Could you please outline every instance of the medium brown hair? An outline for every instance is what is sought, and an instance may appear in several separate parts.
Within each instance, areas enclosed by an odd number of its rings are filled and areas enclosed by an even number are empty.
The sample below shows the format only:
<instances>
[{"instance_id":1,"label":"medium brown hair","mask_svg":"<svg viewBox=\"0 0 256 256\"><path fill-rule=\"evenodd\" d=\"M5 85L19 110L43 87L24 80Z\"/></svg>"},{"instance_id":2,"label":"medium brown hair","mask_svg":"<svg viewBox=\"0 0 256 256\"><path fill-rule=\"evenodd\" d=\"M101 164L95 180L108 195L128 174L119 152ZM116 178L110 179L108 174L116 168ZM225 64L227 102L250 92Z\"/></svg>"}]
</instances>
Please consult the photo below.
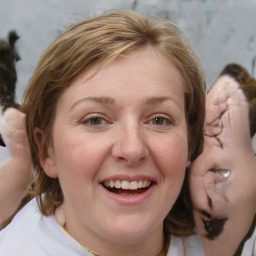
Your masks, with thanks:
<instances>
[{"instance_id":1,"label":"medium brown hair","mask_svg":"<svg viewBox=\"0 0 256 256\"><path fill-rule=\"evenodd\" d=\"M171 22L143 16L130 10L124 10L110 13L84 21L71 27L53 42L43 55L31 79L25 94L22 109L27 115L27 128L31 149L32 159L36 174L36 194L41 212L45 215L53 213L56 208L63 203L63 194L58 179L54 179L47 176L40 165L38 149L33 134L35 128L39 128L43 133L45 156L52 137L52 130L55 118L57 101L63 92L78 75L94 66L103 68L122 54L150 45L177 66L184 80L185 104L185 111L188 130L188 139L190 160L195 159L202 150L203 138L203 129L205 109L205 82L197 62L181 31ZM193 226L192 213L187 204L188 198L187 186L185 177L185 182L178 200L166 218L164 224L164 231L167 237L171 234L178 235L184 235L191 234Z\"/></svg>"}]
</instances>

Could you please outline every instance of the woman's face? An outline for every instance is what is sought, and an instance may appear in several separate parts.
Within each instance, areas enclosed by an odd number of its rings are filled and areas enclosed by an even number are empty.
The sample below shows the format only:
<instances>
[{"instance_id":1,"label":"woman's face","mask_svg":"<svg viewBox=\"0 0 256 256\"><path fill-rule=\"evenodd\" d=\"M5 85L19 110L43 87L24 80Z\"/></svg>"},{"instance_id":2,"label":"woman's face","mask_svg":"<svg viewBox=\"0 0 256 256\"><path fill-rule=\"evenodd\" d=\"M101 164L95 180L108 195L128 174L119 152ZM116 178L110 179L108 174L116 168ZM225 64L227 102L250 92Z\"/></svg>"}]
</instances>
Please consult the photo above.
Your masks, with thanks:
<instances>
[{"instance_id":1,"label":"woman's face","mask_svg":"<svg viewBox=\"0 0 256 256\"><path fill-rule=\"evenodd\" d=\"M82 244L92 249L104 247L104 243L133 245L152 240L153 244L146 245L155 247L162 242L163 221L172 207L177 198L182 186L188 157L188 143L184 104L184 88L181 76L177 68L152 48L147 47L121 57L91 78L87 78L93 73L85 73L81 75L67 88L58 101L55 121L53 129L53 141L43 165L47 174L52 177L58 177L64 194L64 207L67 231Z\"/></svg>"}]
</instances>

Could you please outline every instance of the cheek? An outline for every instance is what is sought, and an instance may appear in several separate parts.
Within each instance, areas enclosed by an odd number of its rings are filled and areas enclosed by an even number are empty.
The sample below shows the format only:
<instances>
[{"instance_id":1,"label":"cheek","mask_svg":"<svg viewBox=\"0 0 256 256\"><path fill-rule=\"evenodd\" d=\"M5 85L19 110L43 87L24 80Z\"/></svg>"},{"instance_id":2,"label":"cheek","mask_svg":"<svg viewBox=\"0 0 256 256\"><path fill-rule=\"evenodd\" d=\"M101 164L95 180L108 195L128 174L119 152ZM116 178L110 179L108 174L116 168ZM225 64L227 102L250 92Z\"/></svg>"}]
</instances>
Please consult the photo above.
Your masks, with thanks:
<instances>
[{"instance_id":1,"label":"cheek","mask_svg":"<svg viewBox=\"0 0 256 256\"><path fill-rule=\"evenodd\" d=\"M167 141L156 151L158 162L158 163L161 167L162 172L166 175L178 175L183 174L186 168L188 156L188 151L187 140L183 139L175 138L172 140Z\"/></svg>"},{"instance_id":2,"label":"cheek","mask_svg":"<svg viewBox=\"0 0 256 256\"><path fill-rule=\"evenodd\" d=\"M166 141L165 145L159 148L156 152L156 158L159 158L157 163L162 176L161 183L163 184L162 188L164 189L164 193L165 201L169 203L165 204L172 207L178 196L182 187L184 180L187 162L188 153L187 140L182 138L178 139L177 138L172 140Z\"/></svg>"},{"instance_id":3,"label":"cheek","mask_svg":"<svg viewBox=\"0 0 256 256\"><path fill-rule=\"evenodd\" d=\"M57 137L60 138L55 141L55 149L54 147L55 155L56 165L59 172L59 176L63 175L70 176L71 180L77 180L77 182L84 181L90 178L92 179L96 176L99 169L108 151L108 146L103 144L102 142L95 138L96 139L89 138L78 133L67 133Z\"/></svg>"},{"instance_id":4,"label":"cheek","mask_svg":"<svg viewBox=\"0 0 256 256\"><path fill-rule=\"evenodd\" d=\"M188 154L187 141L177 140L177 143L173 143L173 141L167 142L163 148L163 146L157 151L155 156L158 160L157 164L161 173L160 187L162 195L162 199L159 203L159 208L164 209L163 212L167 215L171 208L172 208L180 193L184 180L186 168Z\"/></svg>"},{"instance_id":5,"label":"cheek","mask_svg":"<svg viewBox=\"0 0 256 256\"><path fill-rule=\"evenodd\" d=\"M58 146L58 148L56 144L56 152L58 152L56 156L56 166L60 183L65 199L65 201L72 205L74 204L78 204L82 197L85 202L90 202L90 197L93 191L98 169L99 169L99 159L97 158L98 154L95 153L95 151L90 149L90 145L81 142L77 143L74 139L71 143L71 141L63 140Z\"/></svg>"}]
</instances>

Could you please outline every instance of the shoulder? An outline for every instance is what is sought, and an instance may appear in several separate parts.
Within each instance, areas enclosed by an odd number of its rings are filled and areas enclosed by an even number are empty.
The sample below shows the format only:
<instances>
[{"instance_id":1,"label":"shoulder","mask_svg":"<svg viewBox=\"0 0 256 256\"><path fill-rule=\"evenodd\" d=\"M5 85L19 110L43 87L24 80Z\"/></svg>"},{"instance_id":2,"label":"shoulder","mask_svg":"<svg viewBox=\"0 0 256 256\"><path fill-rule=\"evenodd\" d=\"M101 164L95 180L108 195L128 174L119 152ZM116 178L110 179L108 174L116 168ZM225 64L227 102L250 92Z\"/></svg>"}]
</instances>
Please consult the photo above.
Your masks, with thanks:
<instances>
[{"instance_id":1,"label":"shoulder","mask_svg":"<svg viewBox=\"0 0 256 256\"><path fill-rule=\"evenodd\" d=\"M171 239L167 256L173 256L171 255L182 256L204 256L203 248L201 242L199 235L196 235L198 234L186 237L179 237L171 236ZM250 255L252 256L256 256L256 227L251 237L246 242L243 249L241 256L246 256Z\"/></svg>"},{"instance_id":2,"label":"shoulder","mask_svg":"<svg viewBox=\"0 0 256 256\"><path fill-rule=\"evenodd\" d=\"M245 256L249 255L256 256L256 228L255 228L253 233L251 237L246 242L243 249L242 254L241 256Z\"/></svg>"},{"instance_id":3,"label":"shoulder","mask_svg":"<svg viewBox=\"0 0 256 256\"><path fill-rule=\"evenodd\" d=\"M177 256L204 256L203 249L200 238L198 235L190 235L192 236L184 237L179 237L171 236L169 248L167 255L168 256L176 255Z\"/></svg>"},{"instance_id":4,"label":"shoulder","mask_svg":"<svg viewBox=\"0 0 256 256\"><path fill-rule=\"evenodd\" d=\"M38 208L36 203L36 199L33 199L26 205L22 208L7 227L0 232L0 255L18 255L18 253L22 253L28 255L32 255L28 253L28 249L35 255L39 255L37 252L38 250L35 245L36 244L34 241L37 236L34 236L35 230L36 228L39 233L38 226L40 222L41 216Z\"/></svg>"},{"instance_id":5,"label":"shoulder","mask_svg":"<svg viewBox=\"0 0 256 256\"><path fill-rule=\"evenodd\" d=\"M43 216L40 211L37 204L36 199L33 199L19 212L8 226L0 232L0 255L7 255L18 256L22 255L31 256L57 256L61 255L78 256L86 256L93 255L88 252L66 233L57 223L53 216Z\"/></svg>"}]
</instances>

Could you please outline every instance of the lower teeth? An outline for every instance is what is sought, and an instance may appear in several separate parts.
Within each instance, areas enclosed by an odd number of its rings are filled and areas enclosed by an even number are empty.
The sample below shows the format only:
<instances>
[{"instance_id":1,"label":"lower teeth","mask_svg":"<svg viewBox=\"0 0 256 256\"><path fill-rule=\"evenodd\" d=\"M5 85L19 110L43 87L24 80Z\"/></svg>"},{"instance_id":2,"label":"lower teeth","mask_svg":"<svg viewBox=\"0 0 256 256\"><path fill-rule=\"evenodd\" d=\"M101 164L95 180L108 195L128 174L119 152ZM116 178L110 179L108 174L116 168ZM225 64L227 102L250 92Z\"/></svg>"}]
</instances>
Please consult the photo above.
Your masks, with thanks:
<instances>
[{"instance_id":1,"label":"lower teeth","mask_svg":"<svg viewBox=\"0 0 256 256\"><path fill-rule=\"evenodd\" d=\"M135 194L130 193L132 194L124 193L118 193L118 195L127 196L139 195L137 194L139 193L133 193Z\"/></svg>"},{"instance_id":2,"label":"lower teeth","mask_svg":"<svg viewBox=\"0 0 256 256\"><path fill-rule=\"evenodd\" d=\"M111 192L119 195L127 196L131 196L140 194L146 191L148 188L143 189L142 187L142 189L132 190L117 189L115 188L108 188L104 187L107 189Z\"/></svg>"}]
</instances>

